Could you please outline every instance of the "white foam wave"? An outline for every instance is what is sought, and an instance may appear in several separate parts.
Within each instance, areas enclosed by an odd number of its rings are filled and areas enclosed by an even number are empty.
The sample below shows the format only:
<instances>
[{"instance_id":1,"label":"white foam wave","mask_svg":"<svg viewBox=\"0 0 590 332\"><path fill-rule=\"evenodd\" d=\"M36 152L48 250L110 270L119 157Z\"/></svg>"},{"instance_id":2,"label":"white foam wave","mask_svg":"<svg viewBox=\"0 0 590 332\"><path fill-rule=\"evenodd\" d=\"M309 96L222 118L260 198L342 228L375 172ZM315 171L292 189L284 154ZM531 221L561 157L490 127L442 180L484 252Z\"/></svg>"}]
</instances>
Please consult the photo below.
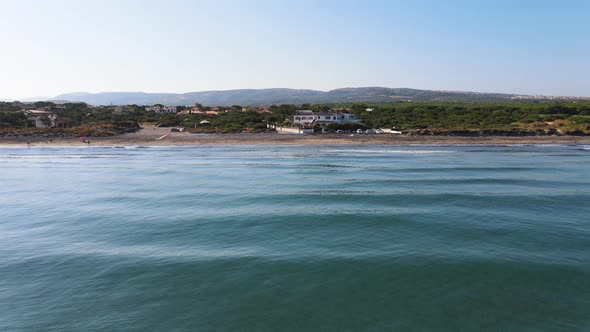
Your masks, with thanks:
<instances>
[{"instance_id":1,"label":"white foam wave","mask_svg":"<svg viewBox=\"0 0 590 332\"><path fill-rule=\"evenodd\" d=\"M7 154L3 155L0 155L0 158L5 159L41 159L45 160L50 159L56 160L65 159L77 159L100 158L116 158L120 156L116 155L98 155L94 154L86 155L14 155Z\"/></svg>"}]
</instances>

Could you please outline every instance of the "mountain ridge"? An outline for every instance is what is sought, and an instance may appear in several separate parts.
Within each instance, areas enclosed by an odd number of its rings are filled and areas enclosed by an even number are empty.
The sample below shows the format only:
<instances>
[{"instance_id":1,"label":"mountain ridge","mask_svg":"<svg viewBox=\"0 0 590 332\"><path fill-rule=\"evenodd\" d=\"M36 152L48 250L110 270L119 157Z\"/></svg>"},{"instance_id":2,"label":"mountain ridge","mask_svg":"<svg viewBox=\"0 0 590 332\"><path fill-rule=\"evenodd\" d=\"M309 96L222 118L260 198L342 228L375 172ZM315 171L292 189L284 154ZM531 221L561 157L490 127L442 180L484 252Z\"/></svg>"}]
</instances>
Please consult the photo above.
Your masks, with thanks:
<instances>
[{"instance_id":1,"label":"mountain ridge","mask_svg":"<svg viewBox=\"0 0 590 332\"><path fill-rule=\"evenodd\" d=\"M160 104L172 106L201 104L207 106L229 106L233 105L254 106L277 104L299 104L373 102L414 101L465 102L496 102L509 101L516 99L587 99L580 97L551 97L520 95L516 94L458 91L428 90L405 88L365 87L347 87L326 91L307 89L274 88L264 89L248 89L218 90L182 93L113 92L103 92L97 93L79 92L62 94L45 100L52 101L58 101L83 102L94 105L117 105L132 104L145 105Z\"/></svg>"}]
</instances>

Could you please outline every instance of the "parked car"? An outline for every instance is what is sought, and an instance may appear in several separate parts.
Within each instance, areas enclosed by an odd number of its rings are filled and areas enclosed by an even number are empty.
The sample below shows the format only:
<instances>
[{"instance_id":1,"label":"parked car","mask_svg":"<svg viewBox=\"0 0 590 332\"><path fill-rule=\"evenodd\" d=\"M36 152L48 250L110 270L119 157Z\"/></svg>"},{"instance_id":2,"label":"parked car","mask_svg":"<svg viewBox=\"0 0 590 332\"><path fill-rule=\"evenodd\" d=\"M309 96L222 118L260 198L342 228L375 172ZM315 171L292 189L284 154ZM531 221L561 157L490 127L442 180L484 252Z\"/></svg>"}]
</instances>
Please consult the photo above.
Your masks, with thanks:
<instances>
[{"instance_id":1,"label":"parked car","mask_svg":"<svg viewBox=\"0 0 590 332\"><path fill-rule=\"evenodd\" d=\"M337 134L341 134L345 132L342 130L337 130L336 132Z\"/></svg>"},{"instance_id":2,"label":"parked car","mask_svg":"<svg viewBox=\"0 0 590 332\"><path fill-rule=\"evenodd\" d=\"M363 134L364 133L363 129L357 129L356 133L357 132L359 134Z\"/></svg>"}]
</instances>

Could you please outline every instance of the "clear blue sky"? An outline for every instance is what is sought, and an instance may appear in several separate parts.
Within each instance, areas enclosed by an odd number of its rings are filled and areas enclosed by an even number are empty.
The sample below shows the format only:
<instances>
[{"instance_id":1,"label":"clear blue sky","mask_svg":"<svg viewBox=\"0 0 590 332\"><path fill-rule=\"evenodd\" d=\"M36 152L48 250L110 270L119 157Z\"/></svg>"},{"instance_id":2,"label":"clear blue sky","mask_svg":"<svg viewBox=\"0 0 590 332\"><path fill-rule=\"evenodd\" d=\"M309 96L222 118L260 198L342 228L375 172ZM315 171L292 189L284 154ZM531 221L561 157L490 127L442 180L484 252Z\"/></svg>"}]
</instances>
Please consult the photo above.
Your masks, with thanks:
<instances>
[{"instance_id":1,"label":"clear blue sky","mask_svg":"<svg viewBox=\"0 0 590 332\"><path fill-rule=\"evenodd\" d=\"M483 91L533 94L590 96L590 0L556 0L424 1L270 0L266 1L98 0L0 0L0 98L48 96L77 91L97 92L110 91L179 92L244 88L288 87L327 90L340 87L361 86L407 87L425 89Z\"/></svg>"}]
</instances>

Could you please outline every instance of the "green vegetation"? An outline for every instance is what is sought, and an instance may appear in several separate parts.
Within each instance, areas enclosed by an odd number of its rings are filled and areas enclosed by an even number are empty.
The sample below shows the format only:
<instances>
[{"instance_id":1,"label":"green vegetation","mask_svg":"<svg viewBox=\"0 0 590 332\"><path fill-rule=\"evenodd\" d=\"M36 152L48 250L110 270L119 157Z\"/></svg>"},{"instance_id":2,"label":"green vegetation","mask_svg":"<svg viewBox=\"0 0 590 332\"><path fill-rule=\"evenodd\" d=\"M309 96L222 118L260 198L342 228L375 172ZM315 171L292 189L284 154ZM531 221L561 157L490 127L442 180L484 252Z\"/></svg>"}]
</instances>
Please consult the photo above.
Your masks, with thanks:
<instances>
[{"instance_id":1,"label":"green vegetation","mask_svg":"<svg viewBox=\"0 0 590 332\"><path fill-rule=\"evenodd\" d=\"M26 117L22 113L18 112L21 107L16 103L12 103L0 102L0 128L19 128L28 126L29 124Z\"/></svg>"},{"instance_id":2,"label":"green vegetation","mask_svg":"<svg viewBox=\"0 0 590 332\"><path fill-rule=\"evenodd\" d=\"M19 128L28 126L29 124L26 117L22 113L18 112L0 112L0 128Z\"/></svg>"},{"instance_id":3,"label":"green vegetation","mask_svg":"<svg viewBox=\"0 0 590 332\"><path fill-rule=\"evenodd\" d=\"M43 132L53 135L82 135L107 136L127 132L131 132L136 130L140 127L133 118L122 114L115 114L113 107L90 107L84 103L69 103L59 106L50 102L39 102L32 104L24 104L16 102L8 103L4 102L0 102L0 133L22 134L33 133L38 134ZM30 120L20 111L24 108L35 108L47 110L66 122L68 128L48 128L44 129L40 128L35 128L35 124ZM44 125L50 125L52 122L46 114L39 118Z\"/></svg>"},{"instance_id":4,"label":"green vegetation","mask_svg":"<svg viewBox=\"0 0 590 332\"><path fill-rule=\"evenodd\" d=\"M351 106L351 111L369 127L378 128L390 128L395 127L402 130L422 129L455 131L470 130L530 130L537 131L541 128L560 130L564 132L590 132L590 104L536 103L492 104L470 103L400 103L396 104L356 104ZM370 107L372 111L365 111Z\"/></svg>"},{"instance_id":5,"label":"green vegetation","mask_svg":"<svg viewBox=\"0 0 590 332\"><path fill-rule=\"evenodd\" d=\"M259 132L267 131L267 123L287 126L292 125L293 116L298 109L310 109L321 113L338 107L339 111L355 114L363 123L334 124L323 125L324 130L333 131L340 129L347 131L362 128L391 128L417 134L476 132L485 131L489 133L508 132L522 132L548 134L570 134L575 135L590 134L590 104L555 102L548 103L520 102L506 104L488 103L464 103L398 102L374 104L359 104L273 105L263 112L255 108L244 108L239 105L212 108L196 105L201 112L186 114L163 114L147 111L144 106L130 105L123 111L116 111L115 107L104 106L92 107L84 103L70 103L59 106L49 102L30 104L0 102L0 128L30 128L34 126L20 110L26 107L33 107L49 109L61 118L67 119L69 127L78 128L89 135L95 133L103 135L137 130L140 123L151 123L169 127L184 127L191 132L214 133ZM179 107L178 111L189 109L191 107ZM209 124L200 124L204 120L208 120Z\"/></svg>"},{"instance_id":6,"label":"green vegetation","mask_svg":"<svg viewBox=\"0 0 590 332\"><path fill-rule=\"evenodd\" d=\"M551 118L565 118L575 115L584 115L590 111L590 105L566 105L544 104L509 104L505 105L495 104L419 103L400 103L398 104L372 105L356 104L351 107L353 113L367 124L374 127L390 127L394 126L403 129L439 128L446 129L496 129L509 127L516 122L527 122L542 121ZM370 112L365 110L370 107L374 110Z\"/></svg>"}]
</instances>

